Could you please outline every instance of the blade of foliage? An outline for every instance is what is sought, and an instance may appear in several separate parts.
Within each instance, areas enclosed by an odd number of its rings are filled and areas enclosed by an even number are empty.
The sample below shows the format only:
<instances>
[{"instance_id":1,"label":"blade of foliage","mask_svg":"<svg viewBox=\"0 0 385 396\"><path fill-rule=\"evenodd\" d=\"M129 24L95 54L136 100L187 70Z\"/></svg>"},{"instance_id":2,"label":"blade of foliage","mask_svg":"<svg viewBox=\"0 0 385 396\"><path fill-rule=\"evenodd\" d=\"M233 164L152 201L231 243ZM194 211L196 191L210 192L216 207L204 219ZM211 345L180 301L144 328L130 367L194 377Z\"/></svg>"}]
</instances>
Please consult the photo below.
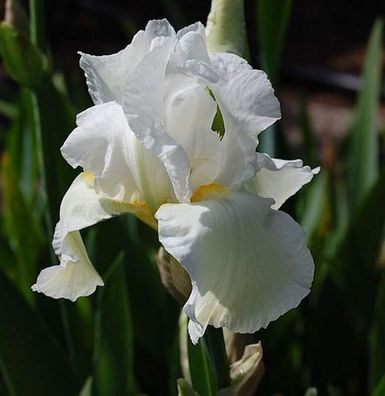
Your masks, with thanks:
<instances>
[{"instance_id":1,"label":"blade of foliage","mask_svg":"<svg viewBox=\"0 0 385 396\"><path fill-rule=\"evenodd\" d=\"M267 0L258 0L257 17L258 33L260 56L260 61L262 69L266 72L273 86L276 87L278 83L279 70L281 65L282 53L286 37L286 34L291 14L292 4L292 0L283 0L278 2ZM274 156L276 152L276 143L275 141L277 132L275 124L261 135L260 146L260 150Z\"/></svg>"},{"instance_id":2,"label":"blade of foliage","mask_svg":"<svg viewBox=\"0 0 385 396\"><path fill-rule=\"evenodd\" d=\"M205 336L206 341L215 372L217 383L219 388L224 388L230 385L230 376L228 360L226 352L223 334L223 331L220 327L219 329L209 326L206 331Z\"/></svg>"},{"instance_id":3,"label":"blade of foliage","mask_svg":"<svg viewBox=\"0 0 385 396\"><path fill-rule=\"evenodd\" d=\"M60 94L50 81L45 87L41 89L36 93L31 93L30 104L30 110L33 115L37 154L39 162L40 172L43 194L46 198L48 209L47 214L51 223L51 227L58 216L60 203L64 193L74 178L76 172L69 166L64 166L64 161L60 153L60 148L66 138L73 127L75 116L66 98Z\"/></svg>"},{"instance_id":4,"label":"blade of foliage","mask_svg":"<svg viewBox=\"0 0 385 396\"><path fill-rule=\"evenodd\" d=\"M30 111L30 97L26 90L22 90L18 103L16 116L13 121L8 132L7 147L14 176L17 180L26 201L30 206L35 215L39 216L39 212L38 207L40 203L38 198L39 192L39 172L36 154L36 142L34 138L34 128L32 120L32 115Z\"/></svg>"},{"instance_id":5,"label":"blade of foliage","mask_svg":"<svg viewBox=\"0 0 385 396\"><path fill-rule=\"evenodd\" d=\"M371 396L383 396L385 393L385 375L384 375L377 385L373 392L372 391Z\"/></svg>"},{"instance_id":6,"label":"blade of foliage","mask_svg":"<svg viewBox=\"0 0 385 396\"><path fill-rule=\"evenodd\" d=\"M193 345L189 337L188 338L188 356L192 385L194 390L201 396L212 396L217 395L218 386L216 382L214 370L207 347L206 343L204 339L200 339L197 345Z\"/></svg>"},{"instance_id":7,"label":"blade of foliage","mask_svg":"<svg viewBox=\"0 0 385 396\"><path fill-rule=\"evenodd\" d=\"M39 255L39 251L43 242L42 231L31 210L28 206L19 187L17 177L16 179L10 157L4 156L2 166L3 186L2 190L4 202L5 211L4 211L6 231L12 249L17 259L17 263L20 282L20 287L27 299L32 303L33 297L30 288L35 279L37 268L37 260Z\"/></svg>"},{"instance_id":8,"label":"blade of foliage","mask_svg":"<svg viewBox=\"0 0 385 396\"><path fill-rule=\"evenodd\" d=\"M124 254L120 254L110 268L105 276L105 287L99 290L99 311L97 314L97 335L95 338L95 370L93 387L97 395L105 395L110 394L133 395L137 394L135 383L133 367L133 335L131 311L128 296L125 269Z\"/></svg>"},{"instance_id":9,"label":"blade of foliage","mask_svg":"<svg viewBox=\"0 0 385 396\"><path fill-rule=\"evenodd\" d=\"M125 276L127 285L128 299L131 303L131 310L133 319L134 350L140 352L136 353L134 362L137 381L143 393L150 394L166 394L173 395L176 391L175 381L181 376L176 350L177 340L177 324L179 313L179 306L168 295L161 284L159 274L153 258L156 252L153 246L157 246L156 234L143 224L139 223L133 216L128 215L122 217L109 220L98 225L96 233L89 249L90 257L99 272L107 274L111 265L116 258L115 252L123 250L127 259Z\"/></svg>"},{"instance_id":10,"label":"blade of foliage","mask_svg":"<svg viewBox=\"0 0 385 396\"><path fill-rule=\"evenodd\" d=\"M311 184L305 186L304 191L301 192L302 198L299 202L298 207L301 217L301 224L310 240L319 227L322 220L321 219L325 205L327 189L327 182L328 176L325 170L315 177Z\"/></svg>"},{"instance_id":11,"label":"blade of foliage","mask_svg":"<svg viewBox=\"0 0 385 396\"><path fill-rule=\"evenodd\" d=\"M45 34L44 11L44 0L29 0L30 18L30 30L31 42L35 44L40 50L45 50Z\"/></svg>"},{"instance_id":12,"label":"blade of foliage","mask_svg":"<svg viewBox=\"0 0 385 396\"><path fill-rule=\"evenodd\" d=\"M382 49L383 22L379 20L375 22L370 35L365 63L363 73L363 82L355 111L355 115L350 132L350 144L348 170L347 178L349 185L349 195L351 202L351 206L355 209L375 182L378 174L378 148L377 119L381 83Z\"/></svg>"},{"instance_id":13,"label":"blade of foliage","mask_svg":"<svg viewBox=\"0 0 385 396\"><path fill-rule=\"evenodd\" d=\"M63 352L46 331L30 308L10 282L0 272L0 311L2 316L0 323L0 366L1 374L5 381L10 393L20 396L36 395L43 396L61 395L65 396L78 394L79 388L77 380Z\"/></svg>"},{"instance_id":14,"label":"blade of foliage","mask_svg":"<svg viewBox=\"0 0 385 396\"><path fill-rule=\"evenodd\" d=\"M6 22L2 22L0 25L0 50L5 67L9 75L20 84L23 86L34 87L41 85L46 74L47 70L47 61L37 47L32 44L27 37L17 31L13 26Z\"/></svg>"},{"instance_id":15,"label":"blade of foliage","mask_svg":"<svg viewBox=\"0 0 385 396\"><path fill-rule=\"evenodd\" d=\"M363 334L368 331L368 324L371 318L374 303L375 289L375 282L376 278L374 270L381 244L383 232L385 224L385 211L380 209L385 201L385 172L382 173L368 195L361 205L348 230L339 250L339 263L334 272L337 284L349 297L349 308L356 322L355 327L356 332ZM357 294L357 290L362 291Z\"/></svg>"},{"instance_id":16,"label":"blade of foliage","mask_svg":"<svg viewBox=\"0 0 385 396\"><path fill-rule=\"evenodd\" d=\"M382 270L382 276L378 285L372 324L369 339L369 359L370 377L369 377L371 389L374 389L373 395L377 393L377 388L382 389L382 393L377 394L385 394L385 358L384 360L385 352L385 307L385 277L384 270Z\"/></svg>"},{"instance_id":17,"label":"blade of foliage","mask_svg":"<svg viewBox=\"0 0 385 396\"><path fill-rule=\"evenodd\" d=\"M279 69L281 65L282 53L283 50L290 18L292 6L292 0L282 0L278 2L267 0L258 0L258 6L257 19L261 64L262 68L268 75L270 80L275 87L278 79Z\"/></svg>"},{"instance_id":18,"label":"blade of foliage","mask_svg":"<svg viewBox=\"0 0 385 396\"><path fill-rule=\"evenodd\" d=\"M178 323L180 308L173 298L167 292L161 283L158 269L155 262L155 256L157 252L158 243L156 234L146 226L131 216L121 217L121 222L124 226L122 243L126 248L126 255L129 259L127 271L129 275L127 279L130 301L133 301L132 312L134 318L135 350L140 351L135 358L135 369L143 392L151 394L159 394L162 388L165 394L174 394L176 381L180 376L180 368L178 363L176 347L178 342ZM147 389L143 388L145 383Z\"/></svg>"}]
</instances>

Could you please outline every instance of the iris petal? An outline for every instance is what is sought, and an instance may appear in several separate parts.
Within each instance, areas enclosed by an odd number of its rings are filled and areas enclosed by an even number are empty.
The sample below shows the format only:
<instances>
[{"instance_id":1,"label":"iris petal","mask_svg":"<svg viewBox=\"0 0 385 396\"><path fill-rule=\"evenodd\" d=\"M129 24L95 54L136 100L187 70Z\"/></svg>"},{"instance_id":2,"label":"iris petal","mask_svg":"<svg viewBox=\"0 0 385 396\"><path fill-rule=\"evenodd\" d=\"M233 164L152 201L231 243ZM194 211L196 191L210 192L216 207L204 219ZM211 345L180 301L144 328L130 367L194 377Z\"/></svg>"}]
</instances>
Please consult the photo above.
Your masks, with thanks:
<instances>
[{"instance_id":1,"label":"iris petal","mask_svg":"<svg viewBox=\"0 0 385 396\"><path fill-rule=\"evenodd\" d=\"M94 176L82 172L73 182L63 199L60 210L60 219L56 226L53 242L54 251L60 258L60 264L43 269L32 288L34 290L55 298L66 298L74 301L81 296L87 296L94 292L98 285L103 285L103 281L92 265L89 259L80 235L79 230L95 224L112 216L103 209L99 202L94 189Z\"/></svg>"},{"instance_id":2,"label":"iris petal","mask_svg":"<svg viewBox=\"0 0 385 396\"><path fill-rule=\"evenodd\" d=\"M178 260L190 275L193 289L184 309L190 319L189 330L192 341L196 342L203 334L208 324L218 327L225 327L234 332L254 332L298 305L309 292L314 270L313 260L305 244L305 236L300 226L288 214L271 209L272 200L239 191L219 200L211 200L188 204L163 204L156 214L159 230L159 240L168 252Z\"/></svg>"},{"instance_id":3,"label":"iris petal","mask_svg":"<svg viewBox=\"0 0 385 396\"><path fill-rule=\"evenodd\" d=\"M271 158L266 154L257 153L257 167L258 171L252 180L246 184L246 190L250 192L266 198L273 198L275 202L272 206L273 209L279 209L284 202L298 191L304 185L310 182L314 176L319 172L320 168L311 169L309 166L303 166L302 160L293 160L289 161Z\"/></svg>"}]
</instances>

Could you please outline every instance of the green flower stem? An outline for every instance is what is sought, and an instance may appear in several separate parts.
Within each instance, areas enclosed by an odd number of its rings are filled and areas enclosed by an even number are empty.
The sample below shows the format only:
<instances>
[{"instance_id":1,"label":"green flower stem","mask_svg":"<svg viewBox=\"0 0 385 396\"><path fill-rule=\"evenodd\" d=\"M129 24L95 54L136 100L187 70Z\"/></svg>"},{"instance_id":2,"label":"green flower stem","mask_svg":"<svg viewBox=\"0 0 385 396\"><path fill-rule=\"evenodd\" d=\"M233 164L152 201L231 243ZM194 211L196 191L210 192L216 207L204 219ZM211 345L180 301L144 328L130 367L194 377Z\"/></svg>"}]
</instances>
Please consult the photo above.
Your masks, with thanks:
<instances>
[{"instance_id":1,"label":"green flower stem","mask_svg":"<svg viewBox=\"0 0 385 396\"><path fill-rule=\"evenodd\" d=\"M218 389L221 389L230 386L230 380L229 365L224 341L223 332L221 328L218 329L212 326L208 326L205 333L205 340L207 344L208 350L213 364L217 379Z\"/></svg>"},{"instance_id":2,"label":"green flower stem","mask_svg":"<svg viewBox=\"0 0 385 396\"><path fill-rule=\"evenodd\" d=\"M31 42L37 46L41 51L45 50L46 43L45 39L44 8L44 0L29 0L30 12L30 36Z\"/></svg>"}]
</instances>

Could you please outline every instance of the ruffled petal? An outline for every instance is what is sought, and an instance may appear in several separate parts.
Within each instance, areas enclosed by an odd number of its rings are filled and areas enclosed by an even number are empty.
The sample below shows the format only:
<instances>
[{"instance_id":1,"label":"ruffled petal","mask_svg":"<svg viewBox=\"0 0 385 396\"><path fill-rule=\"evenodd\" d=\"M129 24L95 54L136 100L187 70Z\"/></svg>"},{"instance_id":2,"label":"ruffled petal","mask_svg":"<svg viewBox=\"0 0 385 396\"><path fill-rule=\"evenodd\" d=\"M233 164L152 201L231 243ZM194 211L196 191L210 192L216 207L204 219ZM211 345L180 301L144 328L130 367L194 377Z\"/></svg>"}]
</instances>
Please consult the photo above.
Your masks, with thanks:
<instances>
[{"instance_id":1,"label":"ruffled petal","mask_svg":"<svg viewBox=\"0 0 385 396\"><path fill-rule=\"evenodd\" d=\"M204 81L209 81L214 82L219 80L219 76L213 68L207 48L205 30L204 26L199 22L180 30L177 35L178 41L175 50L171 58L171 63L178 70L185 74L200 78Z\"/></svg>"},{"instance_id":2,"label":"ruffled petal","mask_svg":"<svg viewBox=\"0 0 385 396\"><path fill-rule=\"evenodd\" d=\"M187 155L179 143L167 133L164 108L164 86L166 70L171 53L175 47L176 37L162 37L160 44L146 55L128 78L125 84L123 100L123 107L129 124L137 139L163 163L172 183L176 197L181 201L188 201L192 193L189 183L189 163Z\"/></svg>"},{"instance_id":3,"label":"ruffled petal","mask_svg":"<svg viewBox=\"0 0 385 396\"><path fill-rule=\"evenodd\" d=\"M155 216L158 220L159 240L168 252L180 262L190 275L193 289L184 309L190 319L189 330L191 338L194 343L202 336L208 324L218 327L225 327L234 332L245 333L253 332L267 325L292 308L296 307L309 292L314 270L313 260L305 244L305 236L300 226L288 215L270 208L273 201L239 191L219 200L211 200L188 204L166 204L160 207Z\"/></svg>"},{"instance_id":4,"label":"ruffled petal","mask_svg":"<svg viewBox=\"0 0 385 396\"><path fill-rule=\"evenodd\" d=\"M125 82L130 75L146 54L161 43L162 37L168 37L175 36L175 31L166 19L149 21L144 31L139 31L134 37L131 43L123 50L115 54L104 56L95 56L86 54L79 52L81 56L80 61L80 67L84 70L90 95L96 105L114 100L121 103L124 89Z\"/></svg>"},{"instance_id":5,"label":"ruffled petal","mask_svg":"<svg viewBox=\"0 0 385 396\"><path fill-rule=\"evenodd\" d=\"M94 176L83 172L74 181L63 198L60 210L60 219L56 226L53 242L54 251L60 258L60 265L49 267L43 270L38 277L37 282L31 287L34 290L55 298L66 298L74 301L81 296L86 296L94 292L98 285L104 285L102 280L92 265L89 259L80 235L79 230L111 217L112 215L106 212L100 204L94 188Z\"/></svg>"},{"instance_id":6,"label":"ruffled petal","mask_svg":"<svg viewBox=\"0 0 385 396\"><path fill-rule=\"evenodd\" d=\"M129 129L121 106L114 102L93 106L77 116L77 127L69 136L61 148L62 155L71 166L75 168L79 166L86 172L91 172L96 176L97 184L96 188L103 194L115 198L130 200L133 195L137 193L139 189L136 183L132 170L134 164L129 155L133 142L134 137Z\"/></svg>"},{"instance_id":7,"label":"ruffled petal","mask_svg":"<svg viewBox=\"0 0 385 396\"><path fill-rule=\"evenodd\" d=\"M280 118L280 105L274 94L273 89L265 73L260 70L255 70L242 58L234 54L222 53L212 53L208 54L203 29L197 28L193 30L189 30L181 36L171 59L171 63L179 72L195 78L204 86L209 88L214 96L224 122L225 131L222 143L224 147L222 151L221 166L215 181L237 190L245 182L255 175L255 149L258 143L258 134Z\"/></svg>"},{"instance_id":8,"label":"ruffled petal","mask_svg":"<svg viewBox=\"0 0 385 396\"><path fill-rule=\"evenodd\" d=\"M285 161L285 160L271 158L266 154L257 153L257 172L254 178L245 185L245 189L250 192L266 198L272 198L275 202L272 206L273 209L279 209L284 202L302 188L302 186L310 182L315 174L319 172L320 168L311 169L309 166L303 166L302 160Z\"/></svg>"},{"instance_id":9,"label":"ruffled petal","mask_svg":"<svg viewBox=\"0 0 385 396\"><path fill-rule=\"evenodd\" d=\"M73 167L81 166L85 170L93 173L96 177L95 187L99 195L120 201L131 202L141 201L147 203L155 211L163 203L173 197L173 190L170 180L162 163L148 150L139 142L128 126L122 107L114 102L94 106L78 115L77 120L78 127L68 137L61 150L64 157Z\"/></svg>"},{"instance_id":10,"label":"ruffled petal","mask_svg":"<svg viewBox=\"0 0 385 396\"><path fill-rule=\"evenodd\" d=\"M213 53L211 59L215 71L220 76L220 80L210 85L222 114L225 128L223 142L225 146L221 170L216 182L236 188L238 188L246 181L255 175L255 149L258 144L258 135L280 118L280 106L272 87L265 73L260 70L255 70L243 59L235 54Z\"/></svg>"}]
</instances>

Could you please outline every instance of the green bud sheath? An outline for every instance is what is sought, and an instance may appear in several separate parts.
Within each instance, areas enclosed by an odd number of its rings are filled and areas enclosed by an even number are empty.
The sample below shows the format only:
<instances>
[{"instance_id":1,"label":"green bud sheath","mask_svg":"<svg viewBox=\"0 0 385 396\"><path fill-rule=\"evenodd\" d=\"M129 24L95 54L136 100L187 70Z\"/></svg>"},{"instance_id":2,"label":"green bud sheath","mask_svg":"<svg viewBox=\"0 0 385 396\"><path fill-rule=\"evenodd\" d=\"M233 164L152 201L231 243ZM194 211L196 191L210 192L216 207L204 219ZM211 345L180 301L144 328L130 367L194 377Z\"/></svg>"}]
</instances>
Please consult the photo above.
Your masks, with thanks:
<instances>
[{"instance_id":1,"label":"green bud sheath","mask_svg":"<svg viewBox=\"0 0 385 396\"><path fill-rule=\"evenodd\" d=\"M206 28L207 43L208 49L212 52L228 52L237 54L242 56L244 52L246 40L246 36L243 0L213 0L207 21Z\"/></svg>"}]
</instances>

